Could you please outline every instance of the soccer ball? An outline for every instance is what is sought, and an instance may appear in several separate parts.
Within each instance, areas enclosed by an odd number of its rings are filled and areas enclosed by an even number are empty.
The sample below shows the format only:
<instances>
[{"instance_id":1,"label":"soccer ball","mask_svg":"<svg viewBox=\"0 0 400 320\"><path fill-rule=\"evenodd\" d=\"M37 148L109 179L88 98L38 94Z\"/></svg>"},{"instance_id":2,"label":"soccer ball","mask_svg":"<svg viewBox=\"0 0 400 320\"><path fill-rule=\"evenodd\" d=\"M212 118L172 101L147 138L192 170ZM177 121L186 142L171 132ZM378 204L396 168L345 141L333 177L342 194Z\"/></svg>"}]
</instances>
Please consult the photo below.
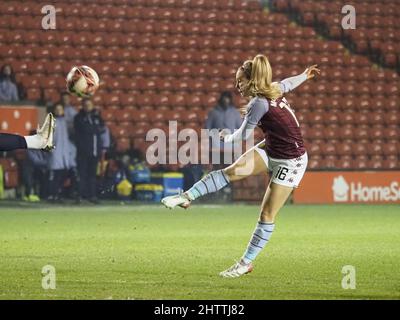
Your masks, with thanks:
<instances>
[{"instance_id":1,"label":"soccer ball","mask_svg":"<svg viewBox=\"0 0 400 320\"><path fill-rule=\"evenodd\" d=\"M98 75L95 70L87 66L74 66L68 74L66 80L67 84L66 84L68 92L79 97L90 97L94 95L99 86L99 79Z\"/></svg>"}]
</instances>

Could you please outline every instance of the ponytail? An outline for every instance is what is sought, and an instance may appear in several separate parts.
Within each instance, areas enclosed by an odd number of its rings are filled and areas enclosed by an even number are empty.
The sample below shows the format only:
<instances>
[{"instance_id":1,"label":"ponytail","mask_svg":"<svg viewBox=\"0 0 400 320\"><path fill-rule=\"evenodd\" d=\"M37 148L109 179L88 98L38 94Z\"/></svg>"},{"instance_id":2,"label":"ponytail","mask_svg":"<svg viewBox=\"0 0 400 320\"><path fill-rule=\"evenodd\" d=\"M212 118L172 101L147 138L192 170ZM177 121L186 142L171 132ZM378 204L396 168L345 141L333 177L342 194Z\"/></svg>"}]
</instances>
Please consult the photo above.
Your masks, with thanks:
<instances>
[{"instance_id":1,"label":"ponytail","mask_svg":"<svg viewBox=\"0 0 400 320\"><path fill-rule=\"evenodd\" d=\"M269 99L274 100L282 96L282 92L280 88L277 83L272 83L272 69L267 57L263 55L259 54L252 60L246 60L242 67L246 77L249 81L246 87L247 95L254 96L263 96Z\"/></svg>"}]
</instances>

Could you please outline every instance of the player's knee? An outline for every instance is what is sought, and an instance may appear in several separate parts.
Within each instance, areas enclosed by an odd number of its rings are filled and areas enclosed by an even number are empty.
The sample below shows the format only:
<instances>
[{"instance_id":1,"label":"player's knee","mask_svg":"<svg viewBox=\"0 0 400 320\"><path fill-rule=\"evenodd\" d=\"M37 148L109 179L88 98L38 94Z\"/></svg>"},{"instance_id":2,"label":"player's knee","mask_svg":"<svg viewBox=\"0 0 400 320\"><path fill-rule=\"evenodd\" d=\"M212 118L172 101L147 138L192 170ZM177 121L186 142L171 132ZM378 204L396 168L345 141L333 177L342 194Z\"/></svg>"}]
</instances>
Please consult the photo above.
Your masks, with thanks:
<instances>
[{"instance_id":1,"label":"player's knee","mask_svg":"<svg viewBox=\"0 0 400 320\"><path fill-rule=\"evenodd\" d=\"M231 166L224 169L223 170L224 172L228 178L230 182L236 181L241 179L244 178L237 174L237 170L232 166Z\"/></svg>"},{"instance_id":2,"label":"player's knee","mask_svg":"<svg viewBox=\"0 0 400 320\"><path fill-rule=\"evenodd\" d=\"M247 166L239 164L234 164L224 169L225 174L229 177L230 181L235 181L243 179L251 175L252 173L252 169Z\"/></svg>"},{"instance_id":3,"label":"player's knee","mask_svg":"<svg viewBox=\"0 0 400 320\"><path fill-rule=\"evenodd\" d=\"M275 218L276 214L276 212L275 212L269 208L263 208L261 211L260 216L260 220L264 222L273 222Z\"/></svg>"},{"instance_id":4,"label":"player's knee","mask_svg":"<svg viewBox=\"0 0 400 320\"><path fill-rule=\"evenodd\" d=\"M235 181L237 180L235 174L234 176L233 170L231 170L227 168L225 170L224 168L224 173L225 173L229 180L229 181L233 182L231 181Z\"/></svg>"}]
</instances>

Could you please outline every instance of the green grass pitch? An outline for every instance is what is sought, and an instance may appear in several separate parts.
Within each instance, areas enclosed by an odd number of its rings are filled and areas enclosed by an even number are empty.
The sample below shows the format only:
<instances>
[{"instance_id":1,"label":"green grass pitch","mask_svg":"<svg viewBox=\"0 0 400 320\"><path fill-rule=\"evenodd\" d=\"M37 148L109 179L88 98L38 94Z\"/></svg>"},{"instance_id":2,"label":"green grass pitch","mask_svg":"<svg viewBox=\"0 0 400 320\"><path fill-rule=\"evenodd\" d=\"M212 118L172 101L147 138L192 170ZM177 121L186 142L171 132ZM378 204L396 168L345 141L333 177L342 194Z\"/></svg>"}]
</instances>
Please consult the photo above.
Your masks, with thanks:
<instances>
[{"instance_id":1,"label":"green grass pitch","mask_svg":"<svg viewBox=\"0 0 400 320\"><path fill-rule=\"evenodd\" d=\"M161 206L148 205L60 207L0 207L0 299L400 299L400 206L355 205L311 206L289 205L283 208L278 218L276 228L270 242L255 262L255 269L251 274L235 279L223 279L217 275L242 255L257 220L259 206L241 205L194 205L188 210L168 210ZM49 264L56 268L56 290L43 290L41 268ZM346 264L356 268L356 289L343 290L341 283L344 276L341 271Z\"/></svg>"}]
</instances>

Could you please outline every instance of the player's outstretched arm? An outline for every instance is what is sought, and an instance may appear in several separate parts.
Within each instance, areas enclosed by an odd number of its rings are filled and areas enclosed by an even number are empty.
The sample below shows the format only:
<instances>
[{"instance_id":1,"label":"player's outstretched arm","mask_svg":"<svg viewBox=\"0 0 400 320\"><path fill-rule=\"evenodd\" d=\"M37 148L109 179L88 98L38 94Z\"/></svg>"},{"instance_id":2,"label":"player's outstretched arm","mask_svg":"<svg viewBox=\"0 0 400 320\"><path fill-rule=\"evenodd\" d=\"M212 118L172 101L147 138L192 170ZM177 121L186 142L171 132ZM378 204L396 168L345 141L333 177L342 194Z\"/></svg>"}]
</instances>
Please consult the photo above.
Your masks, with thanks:
<instances>
[{"instance_id":1,"label":"player's outstretched arm","mask_svg":"<svg viewBox=\"0 0 400 320\"><path fill-rule=\"evenodd\" d=\"M241 127L233 132L234 133L230 134L229 130L225 130L220 131L219 135L221 140L222 140L226 143L229 143L243 140L244 141L248 139L254 130L256 126L255 124L249 122L247 118L245 118L242 123Z\"/></svg>"},{"instance_id":2,"label":"player's outstretched arm","mask_svg":"<svg viewBox=\"0 0 400 320\"><path fill-rule=\"evenodd\" d=\"M253 99L248 108L248 112L247 112L240 128L236 130L233 134L227 134L224 131L220 132L220 138L224 140L225 143L228 143L242 140L246 140L250 137L258 123L264 115L269 109L269 105L267 101L263 99Z\"/></svg>"},{"instance_id":3,"label":"player's outstretched arm","mask_svg":"<svg viewBox=\"0 0 400 320\"><path fill-rule=\"evenodd\" d=\"M304 71L304 72L296 76L284 79L279 84L283 93L285 93L289 92L293 90L307 80L314 78L315 76L320 74L320 70L317 65L313 65L309 67Z\"/></svg>"}]
</instances>

